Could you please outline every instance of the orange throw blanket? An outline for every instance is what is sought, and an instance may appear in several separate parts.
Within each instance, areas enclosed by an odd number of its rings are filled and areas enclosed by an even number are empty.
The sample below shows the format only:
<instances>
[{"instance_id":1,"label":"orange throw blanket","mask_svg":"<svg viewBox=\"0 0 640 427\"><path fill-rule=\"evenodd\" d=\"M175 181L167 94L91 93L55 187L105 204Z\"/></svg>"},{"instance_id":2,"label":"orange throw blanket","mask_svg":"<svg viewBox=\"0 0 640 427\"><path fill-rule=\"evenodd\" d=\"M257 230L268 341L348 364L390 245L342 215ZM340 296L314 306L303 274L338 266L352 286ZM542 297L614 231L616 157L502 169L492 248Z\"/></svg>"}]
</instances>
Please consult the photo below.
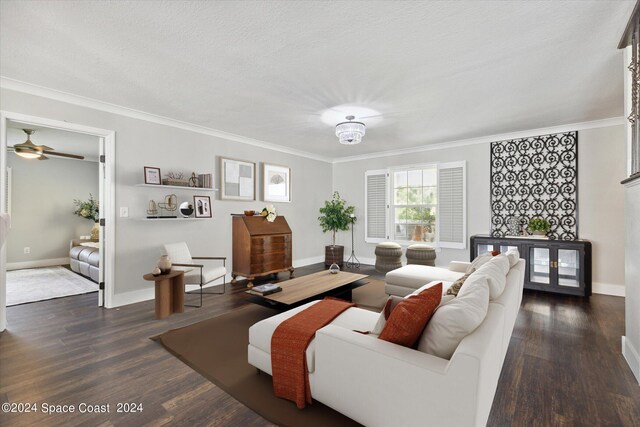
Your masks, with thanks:
<instances>
[{"instance_id":1,"label":"orange throw blanket","mask_svg":"<svg viewBox=\"0 0 640 427\"><path fill-rule=\"evenodd\" d=\"M271 354L272 376L274 392L277 397L284 398L295 402L298 408L303 409L306 403L312 403L305 352L309 344L315 335L316 331L329 323L345 310L356 305L346 301L330 298L326 298L282 322L275 330L271 340Z\"/></svg>"}]
</instances>

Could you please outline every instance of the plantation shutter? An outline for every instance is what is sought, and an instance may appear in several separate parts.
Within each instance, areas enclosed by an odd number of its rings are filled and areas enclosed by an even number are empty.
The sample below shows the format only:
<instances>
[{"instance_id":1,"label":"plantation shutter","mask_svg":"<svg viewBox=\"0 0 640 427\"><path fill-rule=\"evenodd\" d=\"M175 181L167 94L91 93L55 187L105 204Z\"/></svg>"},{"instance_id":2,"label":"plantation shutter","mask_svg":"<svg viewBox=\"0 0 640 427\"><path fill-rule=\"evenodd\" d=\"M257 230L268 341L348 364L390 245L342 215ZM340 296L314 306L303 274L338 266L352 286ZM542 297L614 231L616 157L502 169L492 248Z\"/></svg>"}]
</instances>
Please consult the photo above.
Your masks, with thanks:
<instances>
[{"instance_id":1,"label":"plantation shutter","mask_svg":"<svg viewBox=\"0 0 640 427\"><path fill-rule=\"evenodd\" d=\"M387 170L376 170L365 172L365 226L366 232L365 241L370 242L378 242L387 239Z\"/></svg>"},{"instance_id":2,"label":"plantation shutter","mask_svg":"<svg viewBox=\"0 0 640 427\"><path fill-rule=\"evenodd\" d=\"M438 170L438 212L437 219L438 239L441 247L462 249L466 248L466 181L465 162L439 163Z\"/></svg>"}]
</instances>

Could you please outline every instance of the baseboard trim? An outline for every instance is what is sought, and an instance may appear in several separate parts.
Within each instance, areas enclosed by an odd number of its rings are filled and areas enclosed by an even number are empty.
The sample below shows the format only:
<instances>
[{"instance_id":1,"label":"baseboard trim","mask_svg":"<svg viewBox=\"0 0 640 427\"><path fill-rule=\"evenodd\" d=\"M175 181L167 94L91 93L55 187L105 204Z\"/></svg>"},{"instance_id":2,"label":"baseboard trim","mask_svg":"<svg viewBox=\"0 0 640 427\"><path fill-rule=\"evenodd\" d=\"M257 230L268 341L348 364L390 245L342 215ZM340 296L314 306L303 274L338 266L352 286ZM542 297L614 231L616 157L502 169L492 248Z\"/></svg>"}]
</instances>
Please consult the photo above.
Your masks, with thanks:
<instances>
[{"instance_id":1,"label":"baseboard trim","mask_svg":"<svg viewBox=\"0 0 640 427\"><path fill-rule=\"evenodd\" d=\"M155 287L151 286L149 288L133 291L117 294L119 293L114 294L111 307L108 308L113 308L155 299L154 288ZM294 269L308 265L324 262L324 256L316 256L293 261ZM222 283L220 279L210 284L203 286L203 289L215 286L218 286ZM200 288L196 285L188 285L187 291L191 292ZM228 274L227 279L227 284L231 282L231 278ZM242 280L242 277L238 275L238 280Z\"/></svg>"},{"instance_id":2,"label":"baseboard trim","mask_svg":"<svg viewBox=\"0 0 640 427\"><path fill-rule=\"evenodd\" d=\"M640 357L638 353L626 336L621 336L622 346L622 354L639 384L640 384Z\"/></svg>"},{"instance_id":3,"label":"baseboard trim","mask_svg":"<svg viewBox=\"0 0 640 427\"><path fill-rule=\"evenodd\" d=\"M30 268L51 267L49 266L67 265L71 263L69 257L63 258L49 259L29 261L8 263L6 265L6 271Z\"/></svg>"},{"instance_id":4,"label":"baseboard trim","mask_svg":"<svg viewBox=\"0 0 640 427\"><path fill-rule=\"evenodd\" d=\"M292 263L294 268L298 268L318 263L324 262L324 256L316 256L314 257L310 257L293 261Z\"/></svg>"},{"instance_id":5,"label":"baseboard trim","mask_svg":"<svg viewBox=\"0 0 640 427\"><path fill-rule=\"evenodd\" d=\"M625 285L619 285L603 283L593 282L592 285L592 291L593 293L606 295L615 296L625 297Z\"/></svg>"}]
</instances>

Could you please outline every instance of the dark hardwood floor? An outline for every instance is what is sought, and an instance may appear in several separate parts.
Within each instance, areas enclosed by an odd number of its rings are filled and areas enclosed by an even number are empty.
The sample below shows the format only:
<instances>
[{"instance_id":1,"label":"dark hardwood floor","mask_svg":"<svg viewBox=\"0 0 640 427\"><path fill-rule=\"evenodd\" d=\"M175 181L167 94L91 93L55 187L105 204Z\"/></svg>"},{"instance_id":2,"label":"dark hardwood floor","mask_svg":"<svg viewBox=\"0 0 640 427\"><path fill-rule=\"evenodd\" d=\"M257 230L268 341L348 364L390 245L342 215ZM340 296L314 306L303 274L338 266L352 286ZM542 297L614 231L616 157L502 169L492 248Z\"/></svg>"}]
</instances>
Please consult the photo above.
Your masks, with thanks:
<instances>
[{"instance_id":1,"label":"dark hardwood floor","mask_svg":"<svg viewBox=\"0 0 640 427\"><path fill-rule=\"evenodd\" d=\"M188 325L229 311L246 304L243 284L227 285L227 295L205 295L203 309L186 308L185 313L171 316L164 320L154 320L154 302L150 301L110 310L96 308L95 293L11 307L7 309L9 329L0 335L0 402L38 403L38 412L21 414L0 412L0 425L131 426L190 425L246 426L270 424L185 365L149 338L170 329ZM624 333L624 299L596 294L589 300L573 297L526 292L509 348L488 425L493 426L549 426L553 425L640 426L640 388L620 354L620 338ZM46 415L41 412L44 405L76 405L76 413ZM80 403L111 406L108 414L77 413ZM116 412L118 403L142 403L142 412L125 414ZM308 274L324 268L320 264L295 270L298 275ZM382 277L369 266L363 266L362 273Z\"/></svg>"}]
</instances>

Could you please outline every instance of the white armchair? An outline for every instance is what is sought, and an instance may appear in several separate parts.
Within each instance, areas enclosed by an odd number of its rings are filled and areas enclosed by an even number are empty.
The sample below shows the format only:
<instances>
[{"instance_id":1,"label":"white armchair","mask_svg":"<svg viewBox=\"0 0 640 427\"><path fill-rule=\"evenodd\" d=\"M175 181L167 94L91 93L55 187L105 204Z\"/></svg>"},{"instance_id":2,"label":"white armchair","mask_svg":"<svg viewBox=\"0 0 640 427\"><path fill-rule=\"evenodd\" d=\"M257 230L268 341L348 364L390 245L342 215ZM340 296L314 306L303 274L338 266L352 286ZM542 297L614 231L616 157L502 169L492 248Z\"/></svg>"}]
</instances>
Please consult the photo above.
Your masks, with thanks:
<instances>
[{"instance_id":1,"label":"white armchair","mask_svg":"<svg viewBox=\"0 0 640 427\"><path fill-rule=\"evenodd\" d=\"M223 283L221 284L223 288L222 292L211 292L208 294L224 294L226 290L226 257L192 257L185 241L176 243L170 243L164 245L165 250L172 262L172 266L179 270L185 271L184 277L185 287L192 285L198 285L200 293L200 305L184 305L192 307L202 307L203 286L221 278L223 279ZM213 261L222 261L223 265L218 267L206 265L203 263L194 263L194 260ZM185 288L185 294L189 293Z\"/></svg>"}]
</instances>

